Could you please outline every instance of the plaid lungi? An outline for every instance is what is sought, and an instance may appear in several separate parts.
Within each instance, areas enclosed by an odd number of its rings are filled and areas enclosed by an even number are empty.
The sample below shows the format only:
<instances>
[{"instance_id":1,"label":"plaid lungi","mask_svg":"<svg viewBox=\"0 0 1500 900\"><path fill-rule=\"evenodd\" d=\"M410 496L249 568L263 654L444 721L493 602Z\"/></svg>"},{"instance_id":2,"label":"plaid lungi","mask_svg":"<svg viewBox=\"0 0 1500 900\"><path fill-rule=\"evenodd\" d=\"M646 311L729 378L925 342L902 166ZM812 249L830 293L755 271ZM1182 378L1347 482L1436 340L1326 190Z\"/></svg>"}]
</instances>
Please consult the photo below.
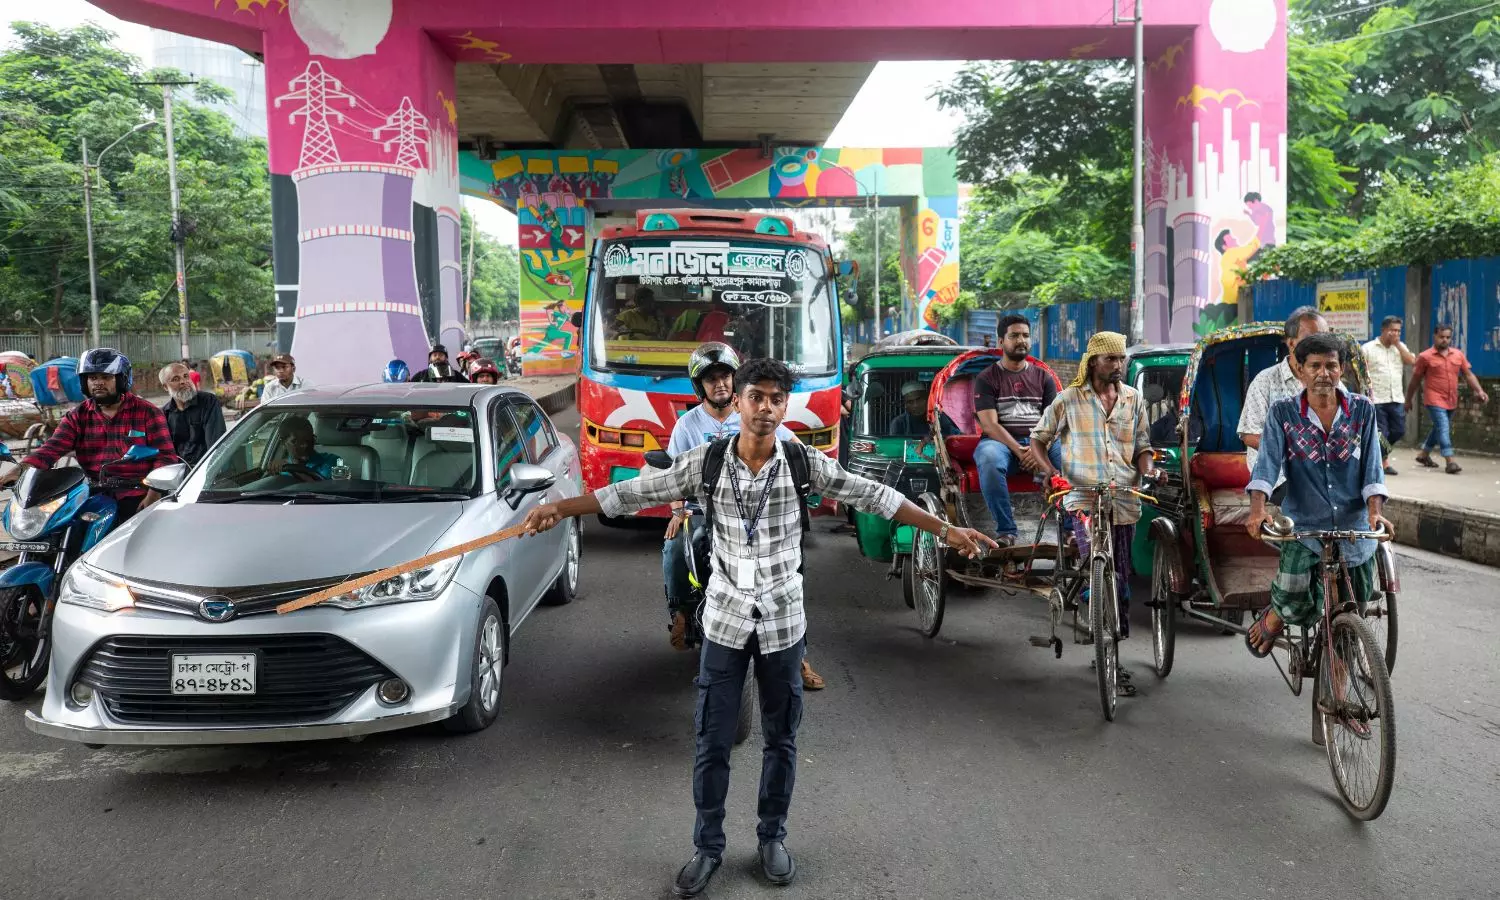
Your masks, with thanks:
<instances>
[{"instance_id":1,"label":"plaid lungi","mask_svg":"<svg viewBox=\"0 0 1500 900\"><path fill-rule=\"evenodd\" d=\"M1322 577L1319 568L1322 556L1297 540L1280 544L1280 558L1277 573L1271 585L1271 601L1281 618L1290 625L1310 626L1322 614L1323 588ZM1374 573L1375 561L1373 556L1362 564L1348 567L1352 587L1360 603L1367 602L1374 590Z\"/></svg>"}]
</instances>

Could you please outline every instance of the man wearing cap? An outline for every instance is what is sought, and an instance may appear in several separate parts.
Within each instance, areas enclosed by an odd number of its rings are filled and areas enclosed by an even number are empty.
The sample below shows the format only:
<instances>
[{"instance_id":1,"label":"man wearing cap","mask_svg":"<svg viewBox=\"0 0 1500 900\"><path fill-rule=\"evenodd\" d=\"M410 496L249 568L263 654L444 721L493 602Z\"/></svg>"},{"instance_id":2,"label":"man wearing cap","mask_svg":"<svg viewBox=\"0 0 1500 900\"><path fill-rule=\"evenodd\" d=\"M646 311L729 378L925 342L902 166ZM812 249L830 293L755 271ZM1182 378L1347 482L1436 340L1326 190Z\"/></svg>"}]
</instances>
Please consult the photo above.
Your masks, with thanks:
<instances>
[{"instance_id":1,"label":"man wearing cap","mask_svg":"<svg viewBox=\"0 0 1500 900\"><path fill-rule=\"evenodd\" d=\"M893 419L888 431L889 436L914 438L925 437L930 434L930 426L927 414L929 386L919 381L912 380L901 385L901 397L906 411ZM940 425L942 437L946 438L960 434L960 429L946 414L940 412Z\"/></svg>"},{"instance_id":2,"label":"man wearing cap","mask_svg":"<svg viewBox=\"0 0 1500 900\"><path fill-rule=\"evenodd\" d=\"M262 389L260 401L263 404L275 399L280 396L297 391L309 386L308 382L296 375L296 366L294 358L289 354L280 354L272 358L270 365L272 378L268 379Z\"/></svg>"},{"instance_id":3,"label":"man wearing cap","mask_svg":"<svg viewBox=\"0 0 1500 900\"><path fill-rule=\"evenodd\" d=\"M440 344L434 344L429 352L429 363L426 369L412 376L411 383L437 383L441 382L458 383L468 383L468 379L450 366L448 354L444 345Z\"/></svg>"},{"instance_id":4,"label":"man wearing cap","mask_svg":"<svg viewBox=\"0 0 1500 900\"><path fill-rule=\"evenodd\" d=\"M1046 452L1056 439L1062 446L1062 474L1075 485L1097 485L1112 482L1131 487L1143 478L1154 478L1146 403L1138 391L1124 384L1126 340L1123 334L1100 331L1091 337L1073 383L1059 393L1031 434L1032 462L1050 477L1058 474ZM1123 492L1113 497L1114 528L1112 535L1121 637L1129 637L1128 603L1131 548L1135 524L1141 516L1140 500ZM1087 526L1083 517L1069 516L1069 523L1081 557L1086 559L1090 551ZM1071 493L1063 501L1069 512L1089 509L1091 501L1086 495ZM1122 676L1121 693L1132 694Z\"/></svg>"}]
</instances>

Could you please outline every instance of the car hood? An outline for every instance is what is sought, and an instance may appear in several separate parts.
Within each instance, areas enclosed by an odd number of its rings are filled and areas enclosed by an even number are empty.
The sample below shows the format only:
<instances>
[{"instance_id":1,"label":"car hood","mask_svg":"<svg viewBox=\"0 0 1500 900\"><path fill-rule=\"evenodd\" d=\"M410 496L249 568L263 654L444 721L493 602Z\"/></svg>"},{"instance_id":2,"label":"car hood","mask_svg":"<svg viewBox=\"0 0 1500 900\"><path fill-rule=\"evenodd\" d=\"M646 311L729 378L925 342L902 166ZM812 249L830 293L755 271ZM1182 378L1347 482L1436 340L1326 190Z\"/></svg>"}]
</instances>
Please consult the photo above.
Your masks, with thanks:
<instances>
[{"instance_id":1,"label":"car hood","mask_svg":"<svg viewBox=\"0 0 1500 900\"><path fill-rule=\"evenodd\" d=\"M404 563L428 553L462 514L463 502L283 505L278 503L203 504L166 501L137 517L98 546L88 557L89 564L124 577L182 585L225 588L338 577Z\"/></svg>"}]
</instances>

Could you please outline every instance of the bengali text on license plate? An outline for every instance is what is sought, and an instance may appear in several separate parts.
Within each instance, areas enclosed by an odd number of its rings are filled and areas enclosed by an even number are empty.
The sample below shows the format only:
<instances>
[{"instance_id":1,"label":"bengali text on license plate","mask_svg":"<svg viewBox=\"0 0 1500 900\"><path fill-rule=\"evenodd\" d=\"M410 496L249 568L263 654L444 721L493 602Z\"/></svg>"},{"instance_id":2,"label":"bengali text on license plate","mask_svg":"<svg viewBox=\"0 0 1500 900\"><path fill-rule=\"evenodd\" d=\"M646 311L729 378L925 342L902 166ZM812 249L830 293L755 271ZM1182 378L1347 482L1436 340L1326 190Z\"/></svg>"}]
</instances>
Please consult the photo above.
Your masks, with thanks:
<instances>
[{"instance_id":1,"label":"bengali text on license plate","mask_svg":"<svg viewBox=\"0 0 1500 900\"><path fill-rule=\"evenodd\" d=\"M227 654L172 654L170 674L171 691L173 695L251 694L256 693L257 657L255 653L231 653Z\"/></svg>"},{"instance_id":2,"label":"bengali text on license plate","mask_svg":"<svg viewBox=\"0 0 1500 900\"><path fill-rule=\"evenodd\" d=\"M4 541L0 541L0 551L21 552L48 552L51 548L51 544L46 542Z\"/></svg>"}]
</instances>

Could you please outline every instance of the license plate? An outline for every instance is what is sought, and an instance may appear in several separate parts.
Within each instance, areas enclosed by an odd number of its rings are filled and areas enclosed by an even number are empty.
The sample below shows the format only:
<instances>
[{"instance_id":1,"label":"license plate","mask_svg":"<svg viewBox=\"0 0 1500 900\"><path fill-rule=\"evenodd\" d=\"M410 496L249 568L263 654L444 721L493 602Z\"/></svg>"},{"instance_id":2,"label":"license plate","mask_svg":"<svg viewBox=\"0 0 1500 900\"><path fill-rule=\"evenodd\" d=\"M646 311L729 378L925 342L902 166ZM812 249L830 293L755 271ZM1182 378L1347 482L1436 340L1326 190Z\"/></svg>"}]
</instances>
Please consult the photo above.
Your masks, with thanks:
<instances>
[{"instance_id":1,"label":"license plate","mask_svg":"<svg viewBox=\"0 0 1500 900\"><path fill-rule=\"evenodd\" d=\"M231 653L227 654L172 654L170 672L171 694L176 695L202 695L225 694L252 695L256 693L256 683L258 659L255 653Z\"/></svg>"},{"instance_id":2,"label":"license plate","mask_svg":"<svg viewBox=\"0 0 1500 900\"><path fill-rule=\"evenodd\" d=\"M21 552L47 552L51 549L51 545L46 542L4 541L0 541L0 551Z\"/></svg>"}]
</instances>

